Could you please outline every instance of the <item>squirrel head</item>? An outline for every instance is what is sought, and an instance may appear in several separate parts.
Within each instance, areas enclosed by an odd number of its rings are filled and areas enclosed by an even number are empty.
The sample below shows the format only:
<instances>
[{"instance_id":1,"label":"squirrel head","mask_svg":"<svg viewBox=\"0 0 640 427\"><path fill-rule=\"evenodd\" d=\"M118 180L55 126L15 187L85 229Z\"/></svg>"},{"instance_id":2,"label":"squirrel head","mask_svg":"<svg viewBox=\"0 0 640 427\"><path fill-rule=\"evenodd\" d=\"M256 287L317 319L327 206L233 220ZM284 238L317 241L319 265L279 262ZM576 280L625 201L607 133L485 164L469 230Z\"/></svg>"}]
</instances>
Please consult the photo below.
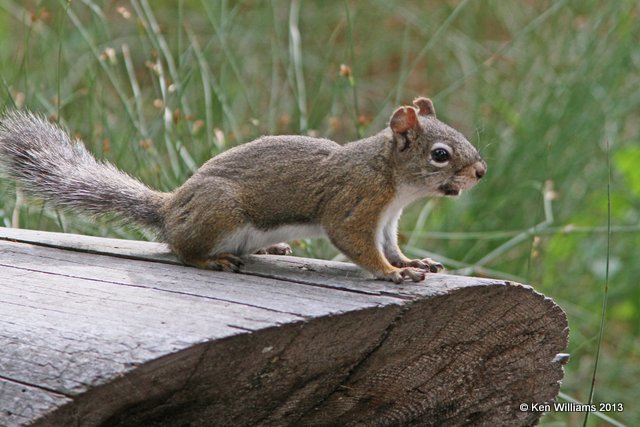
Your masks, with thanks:
<instances>
[{"instance_id":1,"label":"squirrel head","mask_svg":"<svg viewBox=\"0 0 640 427\"><path fill-rule=\"evenodd\" d=\"M397 161L400 184L407 185L419 191L425 196L457 196L464 190L476 184L486 174L486 164L474 146L459 132L437 119L434 106L430 98L418 97L413 103L415 107L405 106L398 108L391 117L389 125L392 132L393 155Z\"/></svg>"}]
</instances>

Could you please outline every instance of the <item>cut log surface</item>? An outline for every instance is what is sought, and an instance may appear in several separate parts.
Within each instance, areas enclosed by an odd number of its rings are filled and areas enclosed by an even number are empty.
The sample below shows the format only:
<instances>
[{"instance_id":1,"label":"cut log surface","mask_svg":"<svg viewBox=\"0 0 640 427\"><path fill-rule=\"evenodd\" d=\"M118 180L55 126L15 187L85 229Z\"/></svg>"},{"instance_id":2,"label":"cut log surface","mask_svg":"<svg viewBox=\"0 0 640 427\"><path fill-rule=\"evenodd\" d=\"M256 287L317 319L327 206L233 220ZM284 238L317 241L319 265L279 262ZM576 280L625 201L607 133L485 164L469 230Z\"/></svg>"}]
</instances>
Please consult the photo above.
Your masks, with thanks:
<instances>
[{"instance_id":1,"label":"cut log surface","mask_svg":"<svg viewBox=\"0 0 640 427\"><path fill-rule=\"evenodd\" d=\"M550 402L557 396L562 375L568 328L565 314L552 300L524 285L502 280L432 274L422 283L395 284L374 280L352 264L301 258L264 255L248 257L241 274L207 271L181 266L162 244L0 228L0 425L75 426L139 426L426 425L534 425L542 414L520 410L520 404Z\"/></svg>"}]
</instances>

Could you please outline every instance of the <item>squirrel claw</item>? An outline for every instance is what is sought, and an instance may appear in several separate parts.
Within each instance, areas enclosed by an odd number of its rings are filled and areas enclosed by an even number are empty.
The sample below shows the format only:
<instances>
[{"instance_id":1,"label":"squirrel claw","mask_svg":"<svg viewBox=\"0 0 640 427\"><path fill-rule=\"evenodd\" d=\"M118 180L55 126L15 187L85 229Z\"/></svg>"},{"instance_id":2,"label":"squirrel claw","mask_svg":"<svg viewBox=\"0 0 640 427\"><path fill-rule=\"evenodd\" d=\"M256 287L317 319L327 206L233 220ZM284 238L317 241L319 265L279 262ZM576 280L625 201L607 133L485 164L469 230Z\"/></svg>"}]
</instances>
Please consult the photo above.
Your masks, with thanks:
<instances>
[{"instance_id":1,"label":"squirrel claw","mask_svg":"<svg viewBox=\"0 0 640 427\"><path fill-rule=\"evenodd\" d=\"M397 284L400 284L406 280L410 280L414 282L418 282L424 280L426 276L425 272L422 270L410 267L405 267L393 271L383 276L382 278L392 281Z\"/></svg>"},{"instance_id":2,"label":"squirrel claw","mask_svg":"<svg viewBox=\"0 0 640 427\"><path fill-rule=\"evenodd\" d=\"M423 259L418 259L408 260L404 262L395 263L392 265L399 267L411 267L426 271L433 273L437 273L444 270L444 266L440 263L429 258L425 258Z\"/></svg>"}]
</instances>

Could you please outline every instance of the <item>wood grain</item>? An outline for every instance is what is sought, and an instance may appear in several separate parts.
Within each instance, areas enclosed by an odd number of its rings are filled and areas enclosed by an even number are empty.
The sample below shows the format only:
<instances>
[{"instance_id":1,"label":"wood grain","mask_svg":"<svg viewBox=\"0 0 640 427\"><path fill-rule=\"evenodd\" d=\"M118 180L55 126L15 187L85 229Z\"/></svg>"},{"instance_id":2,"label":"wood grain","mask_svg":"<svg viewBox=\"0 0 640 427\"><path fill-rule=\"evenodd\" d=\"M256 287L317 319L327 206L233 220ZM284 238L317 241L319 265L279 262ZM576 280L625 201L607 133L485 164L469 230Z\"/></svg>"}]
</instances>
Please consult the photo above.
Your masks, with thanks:
<instances>
[{"instance_id":1,"label":"wood grain","mask_svg":"<svg viewBox=\"0 0 640 427\"><path fill-rule=\"evenodd\" d=\"M557 396L564 369L556 356L566 348L568 331L566 316L556 304L530 287L505 281L433 274L423 283L393 284L374 280L352 264L291 257L249 256L242 274L205 271L181 266L162 244L0 228L0 425L81 426L114 425L266 425L534 425L542 414L518 411L520 402L549 402Z\"/></svg>"}]
</instances>

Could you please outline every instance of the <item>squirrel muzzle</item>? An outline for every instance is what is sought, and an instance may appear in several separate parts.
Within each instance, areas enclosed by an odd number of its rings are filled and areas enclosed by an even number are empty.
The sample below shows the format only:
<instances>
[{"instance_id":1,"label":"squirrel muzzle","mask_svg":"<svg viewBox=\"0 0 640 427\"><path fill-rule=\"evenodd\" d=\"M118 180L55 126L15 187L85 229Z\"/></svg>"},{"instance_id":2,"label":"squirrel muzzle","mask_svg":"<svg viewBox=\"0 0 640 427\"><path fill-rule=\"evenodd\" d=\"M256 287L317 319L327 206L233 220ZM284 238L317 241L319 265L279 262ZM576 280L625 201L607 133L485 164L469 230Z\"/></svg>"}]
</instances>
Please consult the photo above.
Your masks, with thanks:
<instances>
[{"instance_id":1,"label":"squirrel muzzle","mask_svg":"<svg viewBox=\"0 0 640 427\"><path fill-rule=\"evenodd\" d=\"M485 160L479 160L474 163L465 167L458 171L448 180L437 188L446 196L459 196L463 190L473 187L486 173L487 168Z\"/></svg>"}]
</instances>

